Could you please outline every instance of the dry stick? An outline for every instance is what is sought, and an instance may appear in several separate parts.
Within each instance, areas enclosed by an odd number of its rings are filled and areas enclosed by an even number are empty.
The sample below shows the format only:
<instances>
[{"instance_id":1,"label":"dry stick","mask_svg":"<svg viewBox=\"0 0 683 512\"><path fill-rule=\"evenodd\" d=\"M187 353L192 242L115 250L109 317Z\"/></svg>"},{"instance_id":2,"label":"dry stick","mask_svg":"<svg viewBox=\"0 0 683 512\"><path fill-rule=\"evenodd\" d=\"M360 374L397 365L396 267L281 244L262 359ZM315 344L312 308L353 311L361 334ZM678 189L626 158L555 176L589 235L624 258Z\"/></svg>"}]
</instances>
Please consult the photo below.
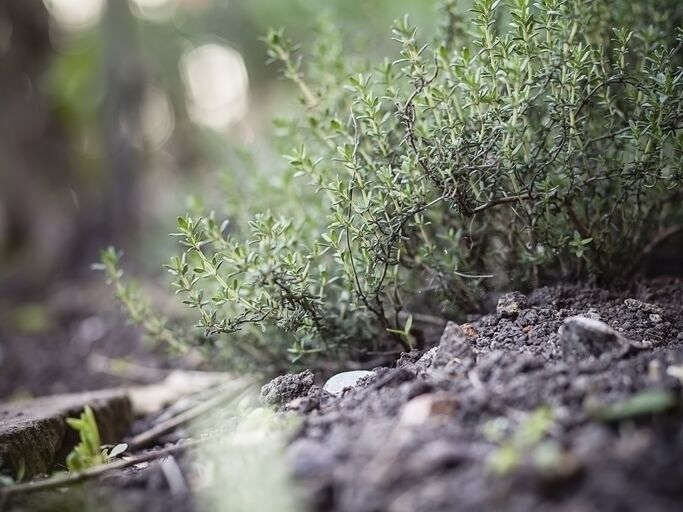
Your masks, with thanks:
<instances>
[{"instance_id":1,"label":"dry stick","mask_svg":"<svg viewBox=\"0 0 683 512\"><path fill-rule=\"evenodd\" d=\"M164 411L156 416L150 424L150 428L168 420L190 409L199 403L208 400L210 397L215 396L235 383L234 377L232 381L226 380L188 395L182 397L166 407Z\"/></svg>"},{"instance_id":2,"label":"dry stick","mask_svg":"<svg viewBox=\"0 0 683 512\"><path fill-rule=\"evenodd\" d=\"M178 453L189 448L193 448L215 438L214 436L191 440L184 443L165 448L126 459L122 459L109 463L96 466L61 477L54 477L43 480L16 484L0 487L0 498L4 498L13 494L26 493L55 489L67 486L71 486L102 475L110 471L118 470L141 463L150 461Z\"/></svg>"},{"instance_id":3,"label":"dry stick","mask_svg":"<svg viewBox=\"0 0 683 512\"><path fill-rule=\"evenodd\" d=\"M218 395L211 399L196 406L186 410L171 418L135 436L128 441L128 446L130 450L135 450L149 445L161 436L190 421L208 412L217 407L229 399L234 398L250 387L249 384L243 384L236 389L230 389L221 391Z\"/></svg>"}]
</instances>

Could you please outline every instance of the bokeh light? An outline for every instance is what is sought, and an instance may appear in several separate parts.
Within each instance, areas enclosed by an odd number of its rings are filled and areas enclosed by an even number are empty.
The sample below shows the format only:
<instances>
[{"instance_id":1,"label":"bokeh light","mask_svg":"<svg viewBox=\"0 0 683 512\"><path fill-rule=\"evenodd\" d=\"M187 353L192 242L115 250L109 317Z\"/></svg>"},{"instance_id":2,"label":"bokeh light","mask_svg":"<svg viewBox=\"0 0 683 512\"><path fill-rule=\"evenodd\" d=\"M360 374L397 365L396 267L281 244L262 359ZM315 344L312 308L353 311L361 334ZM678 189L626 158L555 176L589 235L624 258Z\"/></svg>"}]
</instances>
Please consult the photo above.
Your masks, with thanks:
<instances>
[{"instance_id":1,"label":"bokeh light","mask_svg":"<svg viewBox=\"0 0 683 512\"><path fill-rule=\"evenodd\" d=\"M178 6L179 0L129 0L132 12L139 17L153 21L161 22L170 19L176 11Z\"/></svg>"},{"instance_id":2,"label":"bokeh light","mask_svg":"<svg viewBox=\"0 0 683 512\"><path fill-rule=\"evenodd\" d=\"M167 95L161 88L152 85L148 87L141 107L141 130L146 142L152 147L155 148L162 146L169 138L173 132L175 124L175 118L173 110Z\"/></svg>"},{"instance_id":3,"label":"bokeh light","mask_svg":"<svg viewBox=\"0 0 683 512\"><path fill-rule=\"evenodd\" d=\"M195 123L218 130L223 130L239 121L246 115L248 106L248 77L244 60L238 51L226 45L217 43L208 43L193 49L184 54L180 63L180 70L184 85L189 116Z\"/></svg>"},{"instance_id":4,"label":"bokeh light","mask_svg":"<svg viewBox=\"0 0 683 512\"><path fill-rule=\"evenodd\" d=\"M98 23L102 16L106 7L106 0L43 0L46 6L51 15L58 24L65 29L73 31L87 29Z\"/></svg>"}]
</instances>

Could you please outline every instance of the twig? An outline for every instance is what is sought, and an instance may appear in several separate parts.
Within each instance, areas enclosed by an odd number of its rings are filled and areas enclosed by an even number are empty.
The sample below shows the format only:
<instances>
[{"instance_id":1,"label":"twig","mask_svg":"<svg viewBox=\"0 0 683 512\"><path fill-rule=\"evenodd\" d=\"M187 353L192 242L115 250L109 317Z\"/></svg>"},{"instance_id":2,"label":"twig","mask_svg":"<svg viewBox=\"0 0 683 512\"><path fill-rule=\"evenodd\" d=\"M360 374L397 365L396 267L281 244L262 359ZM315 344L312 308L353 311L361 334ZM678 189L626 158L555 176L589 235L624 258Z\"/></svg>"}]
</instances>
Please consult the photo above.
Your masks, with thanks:
<instances>
[{"instance_id":1,"label":"twig","mask_svg":"<svg viewBox=\"0 0 683 512\"><path fill-rule=\"evenodd\" d=\"M160 437L180 426L214 409L229 399L233 398L248 389L249 384L243 384L236 389L221 390L218 395L196 406L186 410L171 418L158 424L128 440L128 445L131 450L135 450L147 446Z\"/></svg>"},{"instance_id":2,"label":"twig","mask_svg":"<svg viewBox=\"0 0 683 512\"><path fill-rule=\"evenodd\" d=\"M173 370L163 369L151 367L129 362L125 362L121 369L115 370L118 366L119 360L95 353L89 356L87 360L88 367L96 372L117 377L122 378L128 381L139 383L154 383L159 381L168 376Z\"/></svg>"},{"instance_id":3,"label":"twig","mask_svg":"<svg viewBox=\"0 0 683 512\"><path fill-rule=\"evenodd\" d=\"M195 447L215 438L214 436L191 440L187 442L125 459L121 459L113 462L96 466L77 472L58 477L54 477L43 480L9 485L0 488L0 499L11 495L56 489L77 484L102 475L108 472L123 469L138 464L154 460L181 452L187 449Z\"/></svg>"},{"instance_id":4,"label":"twig","mask_svg":"<svg viewBox=\"0 0 683 512\"><path fill-rule=\"evenodd\" d=\"M473 209L469 212L471 215L476 214L501 204L506 204L513 203L525 200L530 200L534 198L529 193L513 196L509 196L503 197L496 199L490 201Z\"/></svg>"},{"instance_id":5,"label":"twig","mask_svg":"<svg viewBox=\"0 0 683 512\"><path fill-rule=\"evenodd\" d=\"M172 495L175 496L182 496L187 495L189 491L187 483L183 474L182 470L176 461L173 455L171 455L160 462L161 469Z\"/></svg>"},{"instance_id":6,"label":"twig","mask_svg":"<svg viewBox=\"0 0 683 512\"><path fill-rule=\"evenodd\" d=\"M575 210L572 203L568 199L566 206L568 215L575 226L577 230L583 238L591 238L591 233L588 227L579 219L578 215Z\"/></svg>"}]
</instances>

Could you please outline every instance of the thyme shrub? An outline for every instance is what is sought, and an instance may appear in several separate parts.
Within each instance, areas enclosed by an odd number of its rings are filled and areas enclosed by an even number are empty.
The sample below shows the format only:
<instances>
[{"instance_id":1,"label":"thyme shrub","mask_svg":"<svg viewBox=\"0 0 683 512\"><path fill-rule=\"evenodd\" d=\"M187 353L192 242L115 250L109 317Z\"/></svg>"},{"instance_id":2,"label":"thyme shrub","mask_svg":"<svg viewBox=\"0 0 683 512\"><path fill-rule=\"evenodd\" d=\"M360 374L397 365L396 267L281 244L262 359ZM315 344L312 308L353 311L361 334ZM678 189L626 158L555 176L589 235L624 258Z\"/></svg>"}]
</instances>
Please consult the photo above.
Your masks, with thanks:
<instances>
[{"instance_id":1,"label":"thyme shrub","mask_svg":"<svg viewBox=\"0 0 683 512\"><path fill-rule=\"evenodd\" d=\"M308 200L253 216L247 225L229 226L212 216L179 218L177 235L184 250L168 266L180 296L196 312L207 339L224 339L221 346L234 348L261 341L275 359L315 361L368 357L396 349L404 351L421 342L419 323L476 307L479 289L535 285L547 278L590 277L610 282L632 276L642 255L680 230L683 139L683 71L681 67L682 32L675 1L621 2L569 0L476 0L466 17L451 0L443 3L443 27L432 41L423 41L406 18L393 27L398 56L373 65L348 52L333 29L325 30L305 61L281 30L267 35L268 55L299 88L303 107L300 116L277 124L290 151L287 158L298 184L279 188L281 202L287 203L287 187L311 184Z\"/></svg>"}]
</instances>

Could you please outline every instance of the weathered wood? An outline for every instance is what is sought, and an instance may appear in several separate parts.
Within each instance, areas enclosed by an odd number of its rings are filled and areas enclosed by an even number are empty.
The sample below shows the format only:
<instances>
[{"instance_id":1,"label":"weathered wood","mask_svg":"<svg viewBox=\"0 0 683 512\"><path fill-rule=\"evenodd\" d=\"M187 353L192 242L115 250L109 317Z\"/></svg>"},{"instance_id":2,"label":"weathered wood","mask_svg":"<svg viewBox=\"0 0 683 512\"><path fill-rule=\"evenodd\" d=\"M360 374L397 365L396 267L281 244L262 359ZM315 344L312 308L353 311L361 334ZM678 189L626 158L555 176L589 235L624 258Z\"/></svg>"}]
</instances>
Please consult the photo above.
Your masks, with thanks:
<instances>
[{"instance_id":1,"label":"weathered wood","mask_svg":"<svg viewBox=\"0 0 683 512\"><path fill-rule=\"evenodd\" d=\"M133 417L130 401L125 390L114 390L50 396L34 399L0 404L0 468L9 468L13 475L26 478L51 471L54 465L61 462L78 441L78 434L66 426L65 418L79 416L86 405L90 405L95 414L103 443L112 444L121 440L129 428Z\"/></svg>"}]
</instances>

